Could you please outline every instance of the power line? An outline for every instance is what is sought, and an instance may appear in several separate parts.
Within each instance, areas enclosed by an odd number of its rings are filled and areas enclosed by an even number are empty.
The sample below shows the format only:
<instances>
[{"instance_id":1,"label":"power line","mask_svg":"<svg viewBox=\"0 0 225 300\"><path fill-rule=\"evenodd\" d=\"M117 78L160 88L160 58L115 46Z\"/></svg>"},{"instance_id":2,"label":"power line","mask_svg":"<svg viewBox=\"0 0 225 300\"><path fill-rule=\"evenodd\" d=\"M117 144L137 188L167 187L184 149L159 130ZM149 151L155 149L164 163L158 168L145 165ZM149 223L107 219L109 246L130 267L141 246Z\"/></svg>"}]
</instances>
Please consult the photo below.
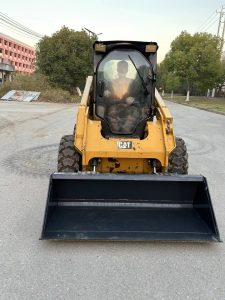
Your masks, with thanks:
<instances>
[{"instance_id":1,"label":"power line","mask_svg":"<svg viewBox=\"0 0 225 300\"><path fill-rule=\"evenodd\" d=\"M206 31L214 25L219 19L217 17L217 19L210 23L207 28L204 29L204 31Z\"/></svg>"},{"instance_id":2,"label":"power line","mask_svg":"<svg viewBox=\"0 0 225 300\"><path fill-rule=\"evenodd\" d=\"M214 18L209 19L208 22L207 22L201 27L201 31L206 31L206 28L210 26L210 24L211 24L217 20L218 20L218 17L215 13L213 17Z\"/></svg>"},{"instance_id":3,"label":"power line","mask_svg":"<svg viewBox=\"0 0 225 300\"><path fill-rule=\"evenodd\" d=\"M40 34L32 30L31 30L18 22L12 19L6 15L0 12L0 20L8 25L9 25L15 29L19 30L24 33L28 34L37 38L41 38L44 36Z\"/></svg>"},{"instance_id":4,"label":"power line","mask_svg":"<svg viewBox=\"0 0 225 300\"><path fill-rule=\"evenodd\" d=\"M224 43L225 29L225 7L221 5L221 9L219 11L217 10L210 15L198 28L198 31L201 27L201 31L206 31L210 29L216 22L218 22L217 37L221 39L220 48L222 53ZM222 37L220 37L221 29L221 24L223 24L222 35ZM219 14L219 19L218 16L218 12Z\"/></svg>"},{"instance_id":5,"label":"power line","mask_svg":"<svg viewBox=\"0 0 225 300\"><path fill-rule=\"evenodd\" d=\"M201 28L204 28L210 21L211 23L211 19L214 19L212 18L216 16L216 12L214 11L209 17L208 16L206 20L205 18L205 21L198 27L196 31L201 30Z\"/></svg>"},{"instance_id":6,"label":"power line","mask_svg":"<svg viewBox=\"0 0 225 300\"><path fill-rule=\"evenodd\" d=\"M41 36L42 38L42 35L28 28L23 25L12 19L6 15L0 12L0 18L7 23L8 23L13 26L15 26L15 27L27 32L40 38Z\"/></svg>"},{"instance_id":7,"label":"power line","mask_svg":"<svg viewBox=\"0 0 225 300\"><path fill-rule=\"evenodd\" d=\"M26 32L21 33L21 31L15 28L13 28L10 26L4 23L0 20L0 24L4 27L8 29L7 30L17 35L24 37L24 36L30 39L36 40L36 41L40 39L34 36L29 35L31 34L24 33Z\"/></svg>"}]
</instances>

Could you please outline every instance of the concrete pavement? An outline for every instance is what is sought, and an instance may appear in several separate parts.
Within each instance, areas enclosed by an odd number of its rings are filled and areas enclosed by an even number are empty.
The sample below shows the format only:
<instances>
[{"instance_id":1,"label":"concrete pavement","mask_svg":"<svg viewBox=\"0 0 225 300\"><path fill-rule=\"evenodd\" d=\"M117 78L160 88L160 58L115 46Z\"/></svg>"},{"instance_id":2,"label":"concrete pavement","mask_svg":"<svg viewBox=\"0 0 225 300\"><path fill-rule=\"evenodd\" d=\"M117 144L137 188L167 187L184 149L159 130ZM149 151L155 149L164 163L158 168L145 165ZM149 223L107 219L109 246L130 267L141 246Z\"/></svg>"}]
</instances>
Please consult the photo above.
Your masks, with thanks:
<instances>
[{"instance_id":1,"label":"concrete pavement","mask_svg":"<svg viewBox=\"0 0 225 300\"><path fill-rule=\"evenodd\" d=\"M46 201L49 174L56 170L57 148L61 135L73 133L76 106L68 104L0 102L0 223L0 299L144 299L225 299L225 244L163 243L81 242L52 242L39 240ZM186 139L189 155L190 167L189 174L202 174L207 177L214 208L222 239L225 240L225 134L225 117L220 115L172 103L167 103L174 117L175 134Z\"/></svg>"}]
</instances>

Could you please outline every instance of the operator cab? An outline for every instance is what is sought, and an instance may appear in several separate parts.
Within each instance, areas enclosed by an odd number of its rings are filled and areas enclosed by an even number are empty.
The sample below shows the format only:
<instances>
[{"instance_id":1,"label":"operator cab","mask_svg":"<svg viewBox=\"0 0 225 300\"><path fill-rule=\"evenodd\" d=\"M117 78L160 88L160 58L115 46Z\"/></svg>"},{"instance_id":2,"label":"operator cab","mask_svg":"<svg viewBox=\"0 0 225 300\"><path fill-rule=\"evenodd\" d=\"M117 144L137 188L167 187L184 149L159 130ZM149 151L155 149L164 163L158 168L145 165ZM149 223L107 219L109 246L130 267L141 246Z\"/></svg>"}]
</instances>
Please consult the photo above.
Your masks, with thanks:
<instances>
[{"instance_id":1,"label":"operator cab","mask_svg":"<svg viewBox=\"0 0 225 300\"><path fill-rule=\"evenodd\" d=\"M155 63L153 63L152 56L156 62L155 54L156 56L157 44L152 42L150 50L155 52L145 52L148 44L141 42L95 42L95 78L96 82L95 107L95 114L102 120L102 135L108 137L121 135L142 138L147 120L153 117L154 108L155 70ZM98 50L104 50L104 53Z\"/></svg>"}]
</instances>

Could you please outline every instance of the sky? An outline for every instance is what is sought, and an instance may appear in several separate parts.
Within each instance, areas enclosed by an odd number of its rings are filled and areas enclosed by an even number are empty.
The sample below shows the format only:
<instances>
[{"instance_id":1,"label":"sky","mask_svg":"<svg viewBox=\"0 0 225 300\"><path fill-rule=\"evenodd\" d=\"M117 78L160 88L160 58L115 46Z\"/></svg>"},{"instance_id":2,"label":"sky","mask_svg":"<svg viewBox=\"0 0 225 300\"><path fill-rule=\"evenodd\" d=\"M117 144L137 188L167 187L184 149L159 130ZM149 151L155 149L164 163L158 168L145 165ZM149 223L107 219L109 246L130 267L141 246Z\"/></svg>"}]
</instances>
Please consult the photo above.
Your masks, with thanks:
<instances>
[{"instance_id":1,"label":"sky","mask_svg":"<svg viewBox=\"0 0 225 300\"><path fill-rule=\"evenodd\" d=\"M184 30L192 34L198 31L206 31L213 34L217 34L219 15L216 11L221 9L223 4L225 8L225 1L215 0L190 0L186 1L170 0L91 0L53 0L41 0L35 1L29 0L12 0L2 2L0 12L29 28L43 35L50 35L59 30L64 25L75 30L80 30L83 28L87 28L99 35L99 40L126 40L153 41L157 42L159 46L158 55L158 62L162 61L169 50L171 42ZM0 32L18 39L33 46L36 41L20 36L4 25L0 18Z\"/></svg>"}]
</instances>

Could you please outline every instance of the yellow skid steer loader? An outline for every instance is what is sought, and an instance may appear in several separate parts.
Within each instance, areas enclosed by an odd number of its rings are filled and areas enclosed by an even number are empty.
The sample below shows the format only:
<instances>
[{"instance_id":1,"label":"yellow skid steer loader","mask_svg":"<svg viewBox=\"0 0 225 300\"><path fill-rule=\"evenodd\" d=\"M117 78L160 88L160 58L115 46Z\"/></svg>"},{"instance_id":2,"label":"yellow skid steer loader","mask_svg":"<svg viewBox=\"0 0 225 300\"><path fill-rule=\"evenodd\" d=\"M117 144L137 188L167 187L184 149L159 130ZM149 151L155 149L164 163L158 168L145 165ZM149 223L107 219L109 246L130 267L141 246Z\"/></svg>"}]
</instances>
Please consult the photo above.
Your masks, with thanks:
<instances>
[{"instance_id":1,"label":"yellow skid steer loader","mask_svg":"<svg viewBox=\"0 0 225 300\"><path fill-rule=\"evenodd\" d=\"M156 75L156 58L158 46L155 42L112 41L102 42L97 41L94 45L94 75L88 77L78 112L74 134L63 136L60 142L58 158L58 172L51 175L44 221L41 239L74 240L114 240L149 241L153 240L182 241L220 241L219 233L216 222L206 180L203 176L197 175L192 176L188 175L188 157L184 140L174 136L172 116L155 87Z\"/></svg>"}]
</instances>

